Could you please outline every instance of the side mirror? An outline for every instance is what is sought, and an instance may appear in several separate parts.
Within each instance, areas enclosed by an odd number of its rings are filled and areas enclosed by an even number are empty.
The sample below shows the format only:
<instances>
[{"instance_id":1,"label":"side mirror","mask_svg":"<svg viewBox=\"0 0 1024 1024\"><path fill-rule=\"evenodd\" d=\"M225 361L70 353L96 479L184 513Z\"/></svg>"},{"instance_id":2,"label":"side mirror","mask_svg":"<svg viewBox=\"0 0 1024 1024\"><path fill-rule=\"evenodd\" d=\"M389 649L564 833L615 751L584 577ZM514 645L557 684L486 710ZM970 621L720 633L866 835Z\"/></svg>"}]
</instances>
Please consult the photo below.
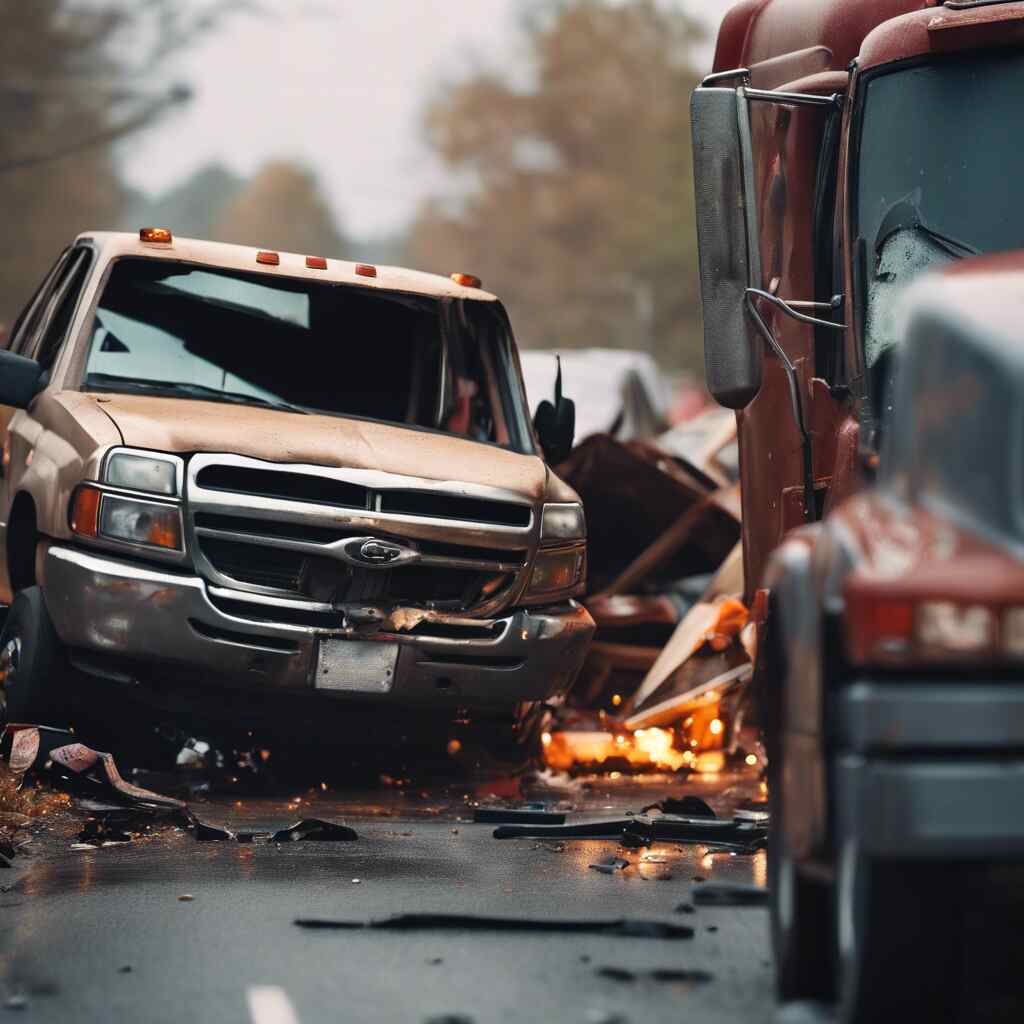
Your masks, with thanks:
<instances>
[{"instance_id":1,"label":"side mirror","mask_svg":"<svg viewBox=\"0 0 1024 1024\"><path fill-rule=\"evenodd\" d=\"M747 289L762 286L753 175L753 165L747 97L743 88L700 87L693 93L691 107L696 213L705 344L706 383L717 403L737 410L749 404L760 390L763 375L762 356L764 341L747 312Z\"/></svg>"},{"instance_id":2,"label":"side mirror","mask_svg":"<svg viewBox=\"0 0 1024 1024\"><path fill-rule=\"evenodd\" d=\"M534 417L534 427L548 463L552 465L557 465L568 457L572 449L575 431L575 403L562 395L562 375L560 358L556 356L557 362L554 403L544 400L539 404Z\"/></svg>"},{"instance_id":3,"label":"side mirror","mask_svg":"<svg viewBox=\"0 0 1024 1024\"><path fill-rule=\"evenodd\" d=\"M0 349L0 405L26 409L38 392L45 386L44 371L37 361Z\"/></svg>"}]
</instances>

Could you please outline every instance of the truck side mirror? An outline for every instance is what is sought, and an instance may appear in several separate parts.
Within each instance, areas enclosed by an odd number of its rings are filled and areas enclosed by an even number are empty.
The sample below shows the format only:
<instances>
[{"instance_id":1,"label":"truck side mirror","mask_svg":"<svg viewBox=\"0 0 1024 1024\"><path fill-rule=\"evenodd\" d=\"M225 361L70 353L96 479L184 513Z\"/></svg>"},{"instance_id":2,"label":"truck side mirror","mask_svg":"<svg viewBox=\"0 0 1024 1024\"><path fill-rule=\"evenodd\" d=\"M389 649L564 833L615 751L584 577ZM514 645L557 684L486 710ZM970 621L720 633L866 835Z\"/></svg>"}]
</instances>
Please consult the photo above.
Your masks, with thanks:
<instances>
[{"instance_id":1,"label":"truck side mirror","mask_svg":"<svg viewBox=\"0 0 1024 1024\"><path fill-rule=\"evenodd\" d=\"M554 399L554 403L544 400L538 405L534 418L534 427L548 463L552 465L557 465L568 457L572 449L575 431L575 403L562 395L562 375L560 357L556 356L557 364Z\"/></svg>"},{"instance_id":2,"label":"truck side mirror","mask_svg":"<svg viewBox=\"0 0 1024 1024\"><path fill-rule=\"evenodd\" d=\"M744 88L700 87L693 92L691 107L696 214L705 344L706 383L717 403L737 410L749 404L760 390L763 375L762 356L764 341L747 310L747 289L761 287L761 275L748 104Z\"/></svg>"},{"instance_id":3,"label":"truck side mirror","mask_svg":"<svg viewBox=\"0 0 1024 1024\"><path fill-rule=\"evenodd\" d=\"M5 350L0 350L0 405L26 409L38 392L45 386L44 371L38 362Z\"/></svg>"}]
</instances>

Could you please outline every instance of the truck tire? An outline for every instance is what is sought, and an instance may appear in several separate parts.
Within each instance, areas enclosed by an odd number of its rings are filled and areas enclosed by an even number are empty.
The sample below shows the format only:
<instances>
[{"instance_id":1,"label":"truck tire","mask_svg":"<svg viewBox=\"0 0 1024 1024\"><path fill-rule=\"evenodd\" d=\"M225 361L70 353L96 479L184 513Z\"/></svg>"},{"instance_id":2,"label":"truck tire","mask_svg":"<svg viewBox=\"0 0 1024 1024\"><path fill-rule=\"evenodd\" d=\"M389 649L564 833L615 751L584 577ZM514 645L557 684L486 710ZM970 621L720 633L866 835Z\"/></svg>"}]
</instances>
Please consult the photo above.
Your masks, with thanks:
<instances>
[{"instance_id":1,"label":"truck tire","mask_svg":"<svg viewBox=\"0 0 1024 1024\"><path fill-rule=\"evenodd\" d=\"M0 637L0 670L5 708L2 716L6 721L66 727L70 720L66 697L66 682L68 667L62 647L51 622L40 588L33 585L18 592L8 612Z\"/></svg>"},{"instance_id":2,"label":"truck tire","mask_svg":"<svg viewBox=\"0 0 1024 1024\"><path fill-rule=\"evenodd\" d=\"M851 842L840 853L836 891L836 925L838 1020L843 1024L892 1024L915 1020L938 1024L958 1018L963 966L963 914L958 912L958 894L961 884L956 867L946 864L871 860Z\"/></svg>"},{"instance_id":3,"label":"truck tire","mask_svg":"<svg viewBox=\"0 0 1024 1024\"><path fill-rule=\"evenodd\" d=\"M781 743L776 743L770 764L771 823L768 840L768 881L770 896L770 916L775 968L777 996L780 1002L811 1000L826 1001L834 997L834 966L831 954L833 898L830 886L801 873L785 839L786 802L781 762Z\"/></svg>"}]
</instances>

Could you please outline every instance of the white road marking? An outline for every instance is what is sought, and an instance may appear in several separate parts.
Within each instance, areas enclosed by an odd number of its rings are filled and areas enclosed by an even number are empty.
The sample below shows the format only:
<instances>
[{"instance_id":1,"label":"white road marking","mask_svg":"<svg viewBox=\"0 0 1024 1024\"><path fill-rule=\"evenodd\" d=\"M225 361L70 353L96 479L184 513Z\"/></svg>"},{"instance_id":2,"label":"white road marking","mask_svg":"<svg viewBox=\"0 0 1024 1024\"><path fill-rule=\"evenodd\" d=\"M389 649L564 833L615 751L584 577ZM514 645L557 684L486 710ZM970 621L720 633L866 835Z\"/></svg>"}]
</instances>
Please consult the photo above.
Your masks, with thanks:
<instances>
[{"instance_id":1,"label":"white road marking","mask_svg":"<svg viewBox=\"0 0 1024 1024\"><path fill-rule=\"evenodd\" d=\"M298 1017L284 989L277 986L252 986L247 989L247 1000L253 1024L299 1024Z\"/></svg>"}]
</instances>

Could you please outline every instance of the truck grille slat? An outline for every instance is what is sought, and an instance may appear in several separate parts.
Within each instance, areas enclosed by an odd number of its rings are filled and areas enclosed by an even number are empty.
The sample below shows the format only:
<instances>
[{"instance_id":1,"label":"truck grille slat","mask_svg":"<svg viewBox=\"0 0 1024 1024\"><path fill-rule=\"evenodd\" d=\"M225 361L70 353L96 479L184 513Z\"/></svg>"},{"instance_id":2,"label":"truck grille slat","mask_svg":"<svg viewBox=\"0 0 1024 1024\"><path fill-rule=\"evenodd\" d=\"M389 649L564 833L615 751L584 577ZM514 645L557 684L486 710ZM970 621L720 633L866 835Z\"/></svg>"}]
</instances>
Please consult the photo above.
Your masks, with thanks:
<instances>
[{"instance_id":1,"label":"truck grille slat","mask_svg":"<svg viewBox=\"0 0 1024 1024\"><path fill-rule=\"evenodd\" d=\"M338 478L346 471L324 470L322 475L309 466L277 469L242 457L199 455L190 464L188 499L190 533L200 571L215 585L315 601L325 608L346 603L385 607L400 605L426 606L456 612L489 609L526 576L530 562L535 521L533 506L497 488L455 485L461 493L412 487L390 486L418 479L354 470L355 481ZM364 564L357 556L361 545L347 543L357 537L395 543L408 553L397 564ZM418 521L428 519L451 521L451 528ZM295 505L302 503L319 506L305 511ZM340 509L333 515L325 506Z\"/></svg>"}]
</instances>

